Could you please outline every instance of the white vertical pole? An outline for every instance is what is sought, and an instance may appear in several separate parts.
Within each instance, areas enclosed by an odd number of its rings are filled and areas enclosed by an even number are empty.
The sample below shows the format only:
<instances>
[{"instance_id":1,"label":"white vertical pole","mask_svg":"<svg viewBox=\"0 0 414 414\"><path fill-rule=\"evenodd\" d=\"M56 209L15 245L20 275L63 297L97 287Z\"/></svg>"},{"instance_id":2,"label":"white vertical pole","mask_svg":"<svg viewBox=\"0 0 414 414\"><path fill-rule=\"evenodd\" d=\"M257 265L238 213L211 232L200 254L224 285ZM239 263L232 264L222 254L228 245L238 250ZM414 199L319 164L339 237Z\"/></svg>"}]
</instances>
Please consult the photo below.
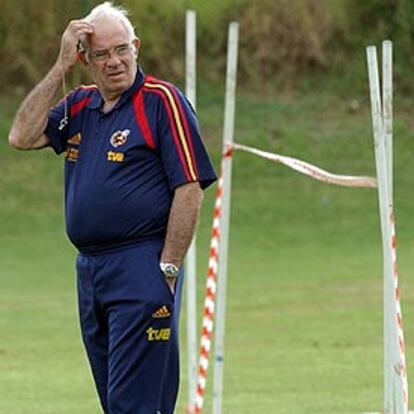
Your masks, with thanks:
<instances>
[{"instance_id":1,"label":"white vertical pole","mask_svg":"<svg viewBox=\"0 0 414 414\"><path fill-rule=\"evenodd\" d=\"M383 111L381 105L376 47L368 47L367 52L371 97L371 101L374 135L381 223L383 246L384 268L384 414L408 414L408 391L403 333L398 284L398 277L396 257L396 244L395 226L393 212L392 189L392 63L392 47L391 42L387 41L383 45Z\"/></svg>"},{"instance_id":2,"label":"white vertical pole","mask_svg":"<svg viewBox=\"0 0 414 414\"><path fill-rule=\"evenodd\" d=\"M387 40L382 43L383 61L383 134L387 174L388 201L390 216L390 238L389 246L392 263L392 267L389 272L390 274L390 290L388 293L389 307L389 314L388 323L391 320L388 337L392 342L390 349L393 353L390 357L394 389L394 394L395 412L398 414L408 414L408 385L405 358L405 354L404 337L402 325L402 314L399 296L396 245L395 219L394 215L393 194L393 165L392 161L393 155L393 116L392 61L392 42Z\"/></svg>"},{"instance_id":3,"label":"white vertical pole","mask_svg":"<svg viewBox=\"0 0 414 414\"><path fill-rule=\"evenodd\" d=\"M392 169L392 71L392 51L390 42L383 42L382 47L382 101L383 139L385 162L387 192L388 214L392 214L393 204L392 197L392 182L393 178ZM393 329L393 287L388 279L393 277L387 273L387 269L384 268L384 335L384 375L384 384L385 406L385 413L393 413L396 408L393 366L394 352L393 341L396 334L395 329ZM391 237L391 231L388 236Z\"/></svg>"},{"instance_id":4,"label":"white vertical pole","mask_svg":"<svg viewBox=\"0 0 414 414\"><path fill-rule=\"evenodd\" d=\"M222 212L222 219L220 229L220 239L217 304L216 325L215 359L213 392L213 414L222 414L223 386L224 346L226 307L227 283L227 266L228 240L230 216L231 183L232 161L231 156L224 155L223 164L223 176L224 180ZM228 145L233 142L234 132L235 108L235 97L237 73L238 47L238 42L239 24L233 21L229 27L228 41L227 64L225 111L223 144L223 154L226 154Z\"/></svg>"},{"instance_id":5,"label":"white vertical pole","mask_svg":"<svg viewBox=\"0 0 414 414\"><path fill-rule=\"evenodd\" d=\"M196 12L193 10L188 10L186 13L186 95L189 100L195 109L196 103Z\"/></svg>"},{"instance_id":6,"label":"white vertical pole","mask_svg":"<svg viewBox=\"0 0 414 414\"><path fill-rule=\"evenodd\" d=\"M383 138L383 125L381 99L376 46L368 46L367 51L368 71L369 75L371 106L375 148L376 169L377 175L382 239L383 253L384 303L384 414L394 414L394 394L392 365L392 333L390 330L392 322L391 304L389 298L392 291L392 286L390 283L391 276L389 270L392 264L392 259L390 255L389 242L391 236L390 231L389 219L390 215L389 205L388 178L386 156Z\"/></svg>"},{"instance_id":7,"label":"white vertical pole","mask_svg":"<svg viewBox=\"0 0 414 414\"><path fill-rule=\"evenodd\" d=\"M392 77L392 41L387 40L382 43L382 78L383 86L382 91L383 101L382 99L383 107L383 123L385 138L385 145L387 169L388 197L389 205L393 206L393 133L392 129L393 121L393 100Z\"/></svg>"},{"instance_id":8,"label":"white vertical pole","mask_svg":"<svg viewBox=\"0 0 414 414\"><path fill-rule=\"evenodd\" d=\"M193 412L195 405L196 386L197 376L197 339L196 335L197 331L196 304L196 237L195 234L186 256L187 301L187 346L188 376L188 412ZM188 10L186 14L186 95L195 110L196 104L196 13L192 10Z\"/></svg>"}]
</instances>

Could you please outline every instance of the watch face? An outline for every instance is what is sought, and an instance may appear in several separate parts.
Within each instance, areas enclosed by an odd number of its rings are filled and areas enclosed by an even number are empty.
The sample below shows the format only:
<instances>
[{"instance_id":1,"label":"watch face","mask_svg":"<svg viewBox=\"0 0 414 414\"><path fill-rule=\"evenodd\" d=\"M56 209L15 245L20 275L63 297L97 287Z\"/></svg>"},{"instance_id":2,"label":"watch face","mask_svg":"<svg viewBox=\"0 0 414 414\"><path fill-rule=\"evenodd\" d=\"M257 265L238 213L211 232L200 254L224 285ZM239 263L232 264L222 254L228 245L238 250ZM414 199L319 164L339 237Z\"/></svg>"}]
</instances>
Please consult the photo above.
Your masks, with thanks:
<instances>
[{"instance_id":1,"label":"watch face","mask_svg":"<svg viewBox=\"0 0 414 414\"><path fill-rule=\"evenodd\" d=\"M172 263L160 263L160 267L162 271L166 277L177 277L179 272L179 268L177 266Z\"/></svg>"},{"instance_id":2,"label":"watch face","mask_svg":"<svg viewBox=\"0 0 414 414\"><path fill-rule=\"evenodd\" d=\"M175 277L178 275L178 268L173 264L167 264L166 269L166 273L168 276Z\"/></svg>"}]
</instances>

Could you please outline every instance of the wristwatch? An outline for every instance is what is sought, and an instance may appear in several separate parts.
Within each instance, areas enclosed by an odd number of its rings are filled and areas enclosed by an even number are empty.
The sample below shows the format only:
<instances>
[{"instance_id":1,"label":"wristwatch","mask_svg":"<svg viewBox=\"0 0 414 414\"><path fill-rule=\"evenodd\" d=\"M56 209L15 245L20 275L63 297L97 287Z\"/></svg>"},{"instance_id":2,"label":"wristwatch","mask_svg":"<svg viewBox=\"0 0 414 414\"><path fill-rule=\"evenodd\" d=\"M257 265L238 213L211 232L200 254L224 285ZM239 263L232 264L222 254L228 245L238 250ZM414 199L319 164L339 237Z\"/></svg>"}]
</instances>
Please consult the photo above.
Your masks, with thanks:
<instances>
[{"instance_id":1,"label":"wristwatch","mask_svg":"<svg viewBox=\"0 0 414 414\"><path fill-rule=\"evenodd\" d=\"M166 278L177 278L179 273L179 269L175 264L166 262L161 262L160 261L159 266Z\"/></svg>"}]
</instances>

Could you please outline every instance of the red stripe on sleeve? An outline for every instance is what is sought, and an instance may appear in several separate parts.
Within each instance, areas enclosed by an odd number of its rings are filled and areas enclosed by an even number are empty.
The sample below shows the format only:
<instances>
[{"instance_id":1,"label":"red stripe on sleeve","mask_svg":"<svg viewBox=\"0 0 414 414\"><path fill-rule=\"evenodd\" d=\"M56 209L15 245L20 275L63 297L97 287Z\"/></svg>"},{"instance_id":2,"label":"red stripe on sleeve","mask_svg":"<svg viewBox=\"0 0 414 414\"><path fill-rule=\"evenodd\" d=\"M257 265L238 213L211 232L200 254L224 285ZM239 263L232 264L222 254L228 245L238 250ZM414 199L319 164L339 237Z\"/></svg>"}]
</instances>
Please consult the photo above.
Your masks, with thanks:
<instances>
[{"instance_id":1,"label":"red stripe on sleeve","mask_svg":"<svg viewBox=\"0 0 414 414\"><path fill-rule=\"evenodd\" d=\"M137 122L137 123L143 134L145 140L149 148L154 149L156 148L155 141L152 134L145 111L144 103L144 99L142 89L136 94L134 100L134 110Z\"/></svg>"},{"instance_id":2,"label":"red stripe on sleeve","mask_svg":"<svg viewBox=\"0 0 414 414\"><path fill-rule=\"evenodd\" d=\"M199 177L198 171L194 154L192 139L189 128L185 111L183 107L175 89L171 85L166 82L159 82L169 89L172 93L175 101L179 110L181 120L184 126L186 142L187 142L190 151L191 159L191 163L197 178Z\"/></svg>"},{"instance_id":3,"label":"red stripe on sleeve","mask_svg":"<svg viewBox=\"0 0 414 414\"><path fill-rule=\"evenodd\" d=\"M70 115L73 116L74 116L79 112L89 103L91 98L89 96L84 98L70 107Z\"/></svg>"},{"instance_id":4,"label":"red stripe on sleeve","mask_svg":"<svg viewBox=\"0 0 414 414\"><path fill-rule=\"evenodd\" d=\"M186 179L189 181L193 181L189 172L187 164L186 164L184 155L181 147L175 126L172 112L166 96L162 91L156 89L152 89L148 88L148 91L158 94L162 99L168 115L170 123L170 127L178 154L185 173Z\"/></svg>"}]
</instances>

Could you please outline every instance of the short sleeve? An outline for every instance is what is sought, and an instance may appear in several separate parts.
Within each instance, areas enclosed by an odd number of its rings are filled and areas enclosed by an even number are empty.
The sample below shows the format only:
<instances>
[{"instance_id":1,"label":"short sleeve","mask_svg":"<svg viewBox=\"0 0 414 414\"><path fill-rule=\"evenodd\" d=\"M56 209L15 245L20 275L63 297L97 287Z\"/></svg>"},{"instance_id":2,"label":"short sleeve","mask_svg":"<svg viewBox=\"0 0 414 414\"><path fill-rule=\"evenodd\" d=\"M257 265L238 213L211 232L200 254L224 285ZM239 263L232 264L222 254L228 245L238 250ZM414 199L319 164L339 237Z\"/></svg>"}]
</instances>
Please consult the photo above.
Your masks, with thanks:
<instances>
[{"instance_id":1,"label":"short sleeve","mask_svg":"<svg viewBox=\"0 0 414 414\"><path fill-rule=\"evenodd\" d=\"M48 118L48 122L47 126L45 130L45 135L49 138L51 146L57 154L63 153L66 149L67 145L68 131L69 126L68 124L69 120L67 117L65 123L65 106L69 109L69 104L70 96L67 96L56 105L56 106L49 110Z\"/></svg>"},{"instance_id":2,"label":"short sleeve","mask_svg":"<svg viewBox=\"0 0 414 414\"><path fill-rule=\"evenodd\" d=\"M163 91L158 116L158 146L160 150L161 157L169 182L171 190L185 183L198 181L203 189L207 187L214 182L217 178L201 137L196 115L190 103L180 91L171 84L163 83Z\"/></svg>"}]
</instances>

